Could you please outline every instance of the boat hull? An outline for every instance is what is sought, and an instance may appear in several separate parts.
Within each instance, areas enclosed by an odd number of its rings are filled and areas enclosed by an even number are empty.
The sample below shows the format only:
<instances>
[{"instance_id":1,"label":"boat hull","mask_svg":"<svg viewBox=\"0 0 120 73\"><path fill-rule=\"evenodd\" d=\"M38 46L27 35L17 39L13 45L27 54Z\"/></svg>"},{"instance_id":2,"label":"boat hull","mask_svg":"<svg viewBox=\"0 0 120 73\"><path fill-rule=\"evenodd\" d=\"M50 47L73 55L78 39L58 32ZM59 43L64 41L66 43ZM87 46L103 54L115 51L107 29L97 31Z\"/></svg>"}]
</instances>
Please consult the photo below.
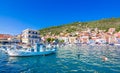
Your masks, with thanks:
<instances>
[{"instance_id":1,"label":"boat hull","mask_svg":"<svg viewBox=\"0 0 120 73\"><path fill-rule=\"evenodd\" d=\"M8 55L11 56L15 57L19 56L23 57L21 56L36 56L43 55L47 55L55 53L55 50L49 50L51 51L38 52L30 52L18 51L8 51Z\"/></svg>"}]
</instances>

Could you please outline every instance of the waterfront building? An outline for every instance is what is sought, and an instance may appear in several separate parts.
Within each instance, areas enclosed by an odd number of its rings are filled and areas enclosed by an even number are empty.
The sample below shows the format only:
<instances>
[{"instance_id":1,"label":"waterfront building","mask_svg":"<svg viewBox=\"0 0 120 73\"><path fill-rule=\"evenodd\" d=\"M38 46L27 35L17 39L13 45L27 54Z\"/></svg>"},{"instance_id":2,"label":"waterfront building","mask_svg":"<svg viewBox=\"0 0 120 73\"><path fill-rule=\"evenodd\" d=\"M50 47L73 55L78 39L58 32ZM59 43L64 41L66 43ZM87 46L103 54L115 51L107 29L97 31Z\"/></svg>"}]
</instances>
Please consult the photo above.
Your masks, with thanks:
<instances>
[{"instance_id":1,"label":"waterfront building","mask_svg":"<svg viewBox=\"0 0 120 73\"><path fill-rule=\"evenodd\" d=\"M58 37L59 40L64 40L64 43L68 43L69 42L69 38L67 37Z\"/></svg>"},{"instance_id":2,"label":"waterfront building","mask_svg":"<svg viewBox=\"0 0 120 73\"><path fill-rule=\"evenodd\" d=\"M88 43L89 41L89 36L83 36L79 39L81 39L81 43Z\"/></svg>"},{"instance_id":3,"label":"waterfront building","mask_svg":"<svg viewBox=\"0 0 120 73\"><path fill-rule=\"evenodd\" d=\"M13 41L10 40L8 40L14 36L7 34L0 34L0 45L4 45L9 44Z\"/></svg>"},{"instance_id":4,"label":"waterfront building","mask_svg":"<svg viewBox=\"0 0 120 73\"><path fill-rule=\"evenodd\" d=\"M38 31L29 29L25 29L24 31L23 29L22 36L22 43L23 43L27 44L32 45L36 43L39 43L40 41L40 35Z\"/></svg>"},{"instance_id":5,"label":"waterfront building","mask_svg":"<svg viewBox=\"0 0 120 73\"><path fill-rule=\"evenodd\" d=\"M69 37L69 43L73 43L72 44L76 42L76 37Z\"/></svg>"},{"instance_id":6,"label":"waterfront building","mask_svg":"<svg viewBox=\"0 0 120 73\"><path fill-rule=\"evenodd\" d=\"M5 46L10 45L21 43L20 42L20 40L15 36L14 36L7 34L0 34L0 45L7 45Z\"/></svg>"}]
</instances>

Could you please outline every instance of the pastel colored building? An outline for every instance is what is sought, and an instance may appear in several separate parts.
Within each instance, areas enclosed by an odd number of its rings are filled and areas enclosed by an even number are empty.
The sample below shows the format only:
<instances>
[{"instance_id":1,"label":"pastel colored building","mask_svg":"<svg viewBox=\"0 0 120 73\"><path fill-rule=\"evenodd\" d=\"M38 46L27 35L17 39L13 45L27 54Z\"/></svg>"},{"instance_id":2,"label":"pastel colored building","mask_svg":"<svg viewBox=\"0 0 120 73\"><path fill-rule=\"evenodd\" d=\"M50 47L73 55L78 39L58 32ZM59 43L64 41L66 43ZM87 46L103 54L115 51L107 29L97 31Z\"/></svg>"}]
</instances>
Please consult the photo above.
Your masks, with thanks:
<instances>
[{"instance_id":1,"label":"pastel colored building","mask_svg":"<svg viewBox=\"0 0 120 73\"><path fill-rule=\"evenodd\" d=\"M29 29L25 29L27 30L23 30L22 35L22 43L33 45L33 44L41 42L40 41L40 35L38 31Z\"/></svg>"},{"instance_id":2,"label":"pastel colored building","mask_svg":"<svg viewBox=\"0 0 120 73\"><path fill-rule=\"evenodd\" d=\"M0 34L0 44L2 45L9 44L13 41L10 40L8 40L14 36L7 34Z\"/></svg>"}]
</instances>

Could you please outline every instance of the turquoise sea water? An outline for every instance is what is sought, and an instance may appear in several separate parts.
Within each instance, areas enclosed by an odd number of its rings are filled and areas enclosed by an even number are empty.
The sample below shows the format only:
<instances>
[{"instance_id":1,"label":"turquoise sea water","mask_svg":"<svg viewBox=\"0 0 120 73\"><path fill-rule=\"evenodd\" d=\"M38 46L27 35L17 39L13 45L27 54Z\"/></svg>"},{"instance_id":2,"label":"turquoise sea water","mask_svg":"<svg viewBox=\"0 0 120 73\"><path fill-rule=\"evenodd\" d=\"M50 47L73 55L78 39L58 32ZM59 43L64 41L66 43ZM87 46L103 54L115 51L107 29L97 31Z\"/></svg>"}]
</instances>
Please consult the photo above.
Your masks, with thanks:
<instances>
[{"instance_id":1,"label":"turquoise sea water","mask_svg":"<svg viewBox=\"0 0 120 73\"><path fill-rule=\"evenodd\" d=\"M83 46L77 45L79 46L73 45L65 46L58 49L56 54L54 54L46 56L42 56L24 57L11 57L7 56L4 52L0 52L0 73L120 73L120 47L114 46L91 46L81 45ZM108 60L107 61L103 61L102 58L104 56L108 58Z\"/></svg>"}]
</instances>

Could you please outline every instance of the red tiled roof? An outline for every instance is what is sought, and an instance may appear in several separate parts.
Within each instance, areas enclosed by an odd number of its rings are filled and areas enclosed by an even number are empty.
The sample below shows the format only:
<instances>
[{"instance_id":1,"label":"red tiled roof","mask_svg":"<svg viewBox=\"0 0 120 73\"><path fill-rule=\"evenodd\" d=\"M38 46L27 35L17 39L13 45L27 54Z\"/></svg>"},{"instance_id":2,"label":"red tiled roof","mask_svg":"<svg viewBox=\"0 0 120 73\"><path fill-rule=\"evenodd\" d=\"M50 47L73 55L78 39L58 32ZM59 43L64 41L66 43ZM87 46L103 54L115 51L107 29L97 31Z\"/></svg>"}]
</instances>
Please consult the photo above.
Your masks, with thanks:
<instances>
[{"instance_id":1,"label":"red tiled roof","mask_svg":"<svg viewBox=\"0 0 120 73\"><path fill-rule=\"evenodd\" d=\"M7 39L13 37L11 35L7 34L0 34L0 39Z\"/></svg>"}]
</instances>

